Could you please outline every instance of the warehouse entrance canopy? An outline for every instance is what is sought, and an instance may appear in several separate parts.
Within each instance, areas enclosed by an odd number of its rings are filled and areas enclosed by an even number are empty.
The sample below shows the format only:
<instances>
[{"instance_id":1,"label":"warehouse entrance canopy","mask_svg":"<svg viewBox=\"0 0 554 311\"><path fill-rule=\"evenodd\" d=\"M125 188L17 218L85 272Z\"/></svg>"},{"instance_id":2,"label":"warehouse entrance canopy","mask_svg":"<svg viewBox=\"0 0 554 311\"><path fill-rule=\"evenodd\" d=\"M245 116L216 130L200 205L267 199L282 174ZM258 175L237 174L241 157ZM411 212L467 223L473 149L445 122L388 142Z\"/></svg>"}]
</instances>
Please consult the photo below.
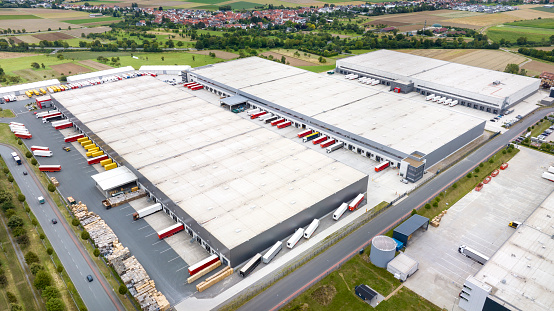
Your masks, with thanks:
<instances>
[{"instance_id":1,"label":"warehouse entrance canopy","mask_svg":"<svg viewBox=\"0 0 554 311\"><path fill-rule=\"evenodd\" d=\"M114 169L101 173L91 176L95 182L97 188L105 194L106 196L109 191L129 184L134 183L138 180L137 176L133 173L125 166L121 166Z\"/></svg>"},{"instance_id":2,"label":"warehouse entrance canopy","mask_svg":"<svg viewBox=\"0 0 554 311\"><path fill-rule=\"evenodd\" d=\"M407 246L408 245L408 241L411 237L414 232L420 228L424 226L424 230L427 230L429 223L429 219L419 215L415 214L399 226L393 231L393 238L398 240L402 242Z\"/></svg>"},{"instance_id":3,"label":"warehouse entrance canopy","mask_svg":"<svg viewBox=\"0 0 554 311\"><path fill-rule=\"evenodd\" d=\"M234 95L234 96L227 97L220 100L220 103L223 107L223 105L227 106L231 109L234 106L241 104L246 103L248 99L242 96L238 95Z\"/></svg>"}]
</instances>

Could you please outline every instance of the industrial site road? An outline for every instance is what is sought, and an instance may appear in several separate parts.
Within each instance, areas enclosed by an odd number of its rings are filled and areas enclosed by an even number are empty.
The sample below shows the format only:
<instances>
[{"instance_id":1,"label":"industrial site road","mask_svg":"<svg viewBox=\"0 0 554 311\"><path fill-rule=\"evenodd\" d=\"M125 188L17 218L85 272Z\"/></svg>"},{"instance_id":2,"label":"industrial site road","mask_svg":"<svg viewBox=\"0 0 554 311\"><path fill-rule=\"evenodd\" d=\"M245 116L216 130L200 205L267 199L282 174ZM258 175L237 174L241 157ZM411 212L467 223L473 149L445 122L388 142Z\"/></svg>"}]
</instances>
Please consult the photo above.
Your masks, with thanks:
<instances>
[{"instance_id":1,"label":"industrial site road","mask_svg":"<svg viewBox=\"0 0 554 311\"><path fill-rule=\"evenodd\" d=\"M84 302L88 310L113 310L124 311L124 308L114 292L95 264L75 236L65 219L42 186L34 173L28 166L25 160L22 165L17 165L10 155L16 150L4 145L0 145L0 153L25 197L28 204L40 224L69 276ZM40 195L47 199L45 204L40 204L37 199ZM87 282L86 275L92 275L94 279L92 282ZM57 225L52 223L52 219L58 219ZM22 175L25 170L29 175ZM24 155L19 152L22 159Z\"/></svg>"},{"instance_id":2,"label":"industrial site road","mask_svg":"<svg viewBox=\"0 0 554 311\"><path fill-rule=\"evenodd\" d=\"M480 163L505 146L530 126L549 113L554 111L553 107L535 112L512 127L508 132L493 139L479 149L468 156L415 191L398 204L390 208L337 243L324 252L279 281L243 305L239 310L276 310L282 307L300 293L304 291L314 284L316 279L339 266L346 261L363 246L367 245L374 236L385 233L398 223L401 218L408 214L415 208L419 207L445 189L459 177L465 175Z\"/></svg>"}]
</instances>

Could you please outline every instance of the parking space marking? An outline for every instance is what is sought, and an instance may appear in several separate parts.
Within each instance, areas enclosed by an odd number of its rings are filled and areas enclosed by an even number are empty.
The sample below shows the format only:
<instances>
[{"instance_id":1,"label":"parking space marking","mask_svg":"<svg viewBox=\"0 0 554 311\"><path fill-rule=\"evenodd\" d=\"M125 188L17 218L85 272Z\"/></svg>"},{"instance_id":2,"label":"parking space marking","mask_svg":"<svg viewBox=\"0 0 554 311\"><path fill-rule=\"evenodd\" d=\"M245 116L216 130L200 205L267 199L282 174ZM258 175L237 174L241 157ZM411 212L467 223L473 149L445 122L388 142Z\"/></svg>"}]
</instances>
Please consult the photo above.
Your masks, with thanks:
<instances>
[{"instance_id":1,"label":"parking space marking","mask_svg":"<svg viewBox=\"0 0 554 311\"><path fill-rule=\"evenodd\" d=\"M156 242L151 245L155 245L161 242L163 242L163 240L160 240Z\"/></svg>"},{"instance_id":2,"label":"parking space marking","mask_svg":"<svg viewBox=\"0 0 554 311\"><path fill-rule=\"evenodd\" d=\"M147 226L144 226L138 229L138 230L142 230L142 229L150 227L150 225L145 225ZM130 213L130 215L131 215L131 214Z\"/></svg>"},{"instance_id":3,"label":"parking space marking","mask_svg":"<svg viewBox=\"0 0 554 311\"><path fill-rule=\"evenodd\" d=\"M164 252L174 249L170 247L171 248L169 248L165 250L160 252L160 253L164 253Z\"/></svg>"},{"instance_id":4,"label":"parking space marking","mask_svg":"<svg viewBox=\"0 0 554 311\"><path fill-rule=\"evenodd\" d=\"M186 268L190 266L188 265L185 266L181 268L176 270L176 272L177 272Z\"/></svg>"},{"instance_id":5,"label":"parking space marking","mask_svg":"<svg viewBox=\"0 0 554 311\"><path fill-rule=\"evenodd\" d=\"M152 236L153 235L157 233L155 232L154 232L150 234L145 236L146 237Z\"/></svg>"},{"instance_id":6,"label":"parking space marking","mask_svg":"<svg viewBox=\"0 0 554 311\"><path fill-rule=\"evenodd\" d=\"M174 260L182 258L179 256L176 257L168 261L168 263Z\"/></svg>"},{"instance_id":7,"label":"parking space marking","mask_svg":"<svg viewBox=\"0 0 554 311\"><path fill-rule=\"evenodd\" d=\"M126 215L126 216L130 216L134 214L134 212L132 213Z\"/></svg>"}]
</instances>

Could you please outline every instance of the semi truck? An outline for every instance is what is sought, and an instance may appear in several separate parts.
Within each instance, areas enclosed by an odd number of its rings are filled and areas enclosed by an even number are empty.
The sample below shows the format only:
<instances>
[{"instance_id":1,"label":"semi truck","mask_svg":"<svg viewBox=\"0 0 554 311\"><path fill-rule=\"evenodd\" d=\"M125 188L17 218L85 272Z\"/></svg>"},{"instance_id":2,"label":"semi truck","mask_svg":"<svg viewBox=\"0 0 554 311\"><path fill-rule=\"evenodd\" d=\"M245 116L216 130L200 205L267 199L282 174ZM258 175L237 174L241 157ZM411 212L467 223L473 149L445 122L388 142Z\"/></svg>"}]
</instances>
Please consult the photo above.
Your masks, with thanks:
<instances>
[{"instance_id":1,"label":"semi truck","mask_svg":"<svg viewBox=\"0 0 554 311\"><path fill-rule=\"evenodd\" d=\"M283 118L281 118L277 120L271 122L271 126L275 126L279 124L280 123L285 122L285 119Z\"/></svg>"},{"instance_id":2,"label":"semi truck","mask_svg":"<svg viewBox=\"0 0 554 311\"><path fill-rule=\"evenodd\" d=\"M326 148L326 152L329 153L330 153L339 149L342 148L344 144L342 142L338 142Z\"/></svg>"},{"instance_id":3,"label":"semi truck","mask_svg":"<svg viewBox=\"0 0 554 311\"><path fill-rule=\"evenodd\" d=\"M15 162L19 165L23 164L21 162L21 161L20 157L16 154L18 153L12 152L11 155Z\"/></svg>"},{"instance_id":4,"label":"semi truck","mask_svg":"<svg viewBox=\"0 0 554 311\"><path fill-rule=\"evenodd\" d=\"M244 266L239 270L239 275L243 277L243 278L247 276L262 262L262 258L261 254L258 253Z\"/></svg>"},{"instance_id":5,"label":"semi truck","mask_svg":"<svg viewBox=\"0 0 554 311\"><path fill-rule=\"evenodd\" d=\"M307 130L303 131L298 134L297 133L298 138L302 138L312 133L312 130Z\"/></svg>"},{"instance_id":6,"label":"semi truck","mask_svg":"<svg viewBox=\"0 0 554 311\"><path fill-rule=\"evenodd\" d=\"M39 167L39 171L46 172L54 172L61 171L61 165L40 165Z\"/></svg>"},{"instance_id":7,"label":"semi truck","mask_svg":"<svg viewBox=\"0 0 554 311\"><path fill-rule=\"evenodd\" d=\"M314 145L322 143L327 140L327 137L323 135L313 140L312 142Z\"/></svg>"},{"instance_id":8,"label":"semi truck","mask_svg":"<svg viewBox=\"0 0 554 311\"><path fill-rule=\"evenodd\" d=\"M183 230L184 230L184 225L180 223L178 223L176 224L171 226L158 232L157 233L160 240L173 235Z\"/></svg>"},{"instance_id":9,"label":"semi truck","mask_svg":"<svg viewBox=\"0 0 554 311\"><path fill-rule=\"evenodd\" d=\"M33 151L38 150L49 151L49 147L39 146L31 146L31 151Z\"/></svg>"},{"instance_id":10,"label":"semi truck","mask_svg":"<svg viewBox=\"0 0 554 311\"><path fill-rule=\"evenodd\" d=\"M390 163L389 161L386 161L380 164L375 167L375 172L379 172L383 170L388 167L389 167Z\"/></svg>"},{"instance_id":11,"label":"semi truck","mask_svg":"<svg viewBox=\"0 0 554 311\"><path fill-rule=\"evenodd\" d=\"M287 247L290 249L292 249L298 242L302 237L304 233L304 229L300 228L296 230L296 231L287 242Z\"/></svg>"},{"instance_id":12,"label":"semi truck","mask_svg":"<svg viewBox=\"0 0 554 311\"><path fill-rule=\"evenodd\" d=\"M348 206L348 209L351 211L353 211L358 208L359 204L362 202L364 198L364 194L360 193Z\"/></svg>"},{"instance_id":13,"label":"semi truck","mask_svg":"<svg viewBox=\"0 0 554 311\"><path fill-rule=\"evenodd\" d=\"M37 157L51 157L53 154L53 152L48 150L35 150L34 152L33 150L33 155Z\"/></svg>"},{"instance_id":14,"label":"semi truck","mask_svg":"<svg viewBox=\"0 0 554 311\"><path fill-rule=\"evenodd\" d=\"M26 132L15 132L14 135L19 138L26 139L31 139L32 137L32 135L30 133Z\"/></svg>"},{"instance_id":15,"label":"semi truck","mask_svg":"<svg viewBox=\"0 0 554 311\"><path fill-rule=\"evenodd\" d=\"M155 213L161 210L162 209L162 205L159 203L155 203L157 204L152 205L137 211L138 212L133 213L133 220L137 220L145 217Z\"/></svg>"},{"instance_id":16,"label":"semi truck","mask_svg":"<svg viewBox=\"0 0 554 311\"><path fill-rule=\"evenodd\" d=\"M251 119L255 119L268 113L264 111L260 111L262 112L258 112L251 115L250 116Z\"/></svg>"},{"instance_id":17,"label":"semi truck","mask_svg":"<svg viewBox=\"0 0 554 311\"><path fill-rule=\"evenodd\" d=\"M336 141L334 139L330 139L326 141L325 140L322 144L321 142L321 148L325 148L330 146L334 144Z\"/></svg>"},{"instance_id":18,"label":"semi truck","mask_svg":"<svg viewBox=\"0 0 554 311\"><path fill-rule=\"evenodd\" d=\"M277 126L278 129L287 128L285 127L291 126L292 122L291 121L287 121L285 122L279 123Z\"/></svg>"},{"instance_id":19,"label":"semi truck","mask_svg":"<svg viewBox=\"0 0 554 311\"><path fill-rule=\"evenodd\" d=\"M37 119L53 113L58 112L57 110L50 110L41 112L35 114L35 116Z\"/></svg>"},{"instance_id":20,"label":"semi truck","mask_svg":"<svg viewBox=\"0 0 554 311\"><path fill-rule=\"evenodd\" d=\"M47 116L42 118L42 122L45 123L46 123L62 119L64 117L60 114L56 114L56 115Z\"/></svg>"},{"instance_id":21,"label":"semi truck","mask_svg":"<svg viewBox=\"0 0 554 311\"><path fill-rule=\"evenodd\" d=\"M348 204L346 203L342 203L333 214L333 218L335 221L339 220L339 219L344 213L348 208Z\"/></svg>"},{"instance_id":22,"label":"semi truck","mask_svg":"<svg viewBox=\"0 0 554 311\"><path fill-rule=\"evenodd\" d=\"M318 219L314 219L310 225L308 226L304 232L304 237L305 239L309 239L313 234L318 227L320 222L319 221Z\"/></svg>"},{"instance_id":23,"label":"semi truck","mask_svg":"<svg viewBox=\"0 0 554 311\"><path fill-rule=\"evenodd\" d=\"M319 132L315 132L311 134L304 137L303 136L303 141L304 143L310 141L319 137L320 133Z\"/></svg>"},{"instance_id":24,"label":"semi truck","mask_svg":"<svg viewBox=\"0 0 554 311\"><path fill-rule=\"evenodd\" d=\"M276 116L275 116L268 118L264 120L264 123L267 124L276 120L280 118Z\"/></svg>"},{"instance_id":25,"label":"semi truck","mask_svg":"<svg viewBox=\"0 0 554 311\"><path fill-rule=\"evenodd\" d=\"M468 247L465 245L460 245L458 249L459 252L467 257L472 259L477 262L483 265L489 260L489 257L488 257L481 253L473 249Z\"/></svg>"},{"instance_id":26,"label":"semi truck","mask_svg":"<svg viewBox=\"0 0 554 311\"><path fill-rule=\"evenodd\" d=\"M283 242L279 241L274 244L262 258L263 263L266 264L267 264L281 251Z\"/></svg>"},{"instance_id":27,"label":"semi truck","mask_svg":"<svg viewBox=\"0 0 554 311\"><path fill-rule=\"evenodd\" d=\"M77 135L73 135L65 137L64 136L64 141L67 142L72 142L76 141L81 138L84 138L84 134L75 134Z\"/></svg>"},{"instance_id":28,"label":"semi truck","mask_svg":"<svg viewBox=\"0 0 554 311\"><path fill-rule=\"evenodd\" d=\"M200 261L199 262L188 267L188 271L190 276L192 276L197 273L215 263L220 259L217 255L211 255L211 256Z\"/></svg>"},{"instance_id":29,"label":"semi truck","mask_svg":"<svg viewBox=\"0 0 554 311\"><path fill-rule=\"evenodd\" d=\"M59 120L61 121L56 121L51 123L54 128L59 130L62 129L70 127L74 126L72 125L74 124L70 121L66 120Z\"/></svg>"},{"instance_id":30,"label":"semi truck","mask_svg":"<svg viewBox=\"0 0 554 311\"><path fill-rule=\"evenodd\" d=\"M90 165L101 163L99 162L106 159L108 159L108 156L104 154L104 155L97 156L89 159L87 159L87 163Z\"/></svg>"}]
</instances>

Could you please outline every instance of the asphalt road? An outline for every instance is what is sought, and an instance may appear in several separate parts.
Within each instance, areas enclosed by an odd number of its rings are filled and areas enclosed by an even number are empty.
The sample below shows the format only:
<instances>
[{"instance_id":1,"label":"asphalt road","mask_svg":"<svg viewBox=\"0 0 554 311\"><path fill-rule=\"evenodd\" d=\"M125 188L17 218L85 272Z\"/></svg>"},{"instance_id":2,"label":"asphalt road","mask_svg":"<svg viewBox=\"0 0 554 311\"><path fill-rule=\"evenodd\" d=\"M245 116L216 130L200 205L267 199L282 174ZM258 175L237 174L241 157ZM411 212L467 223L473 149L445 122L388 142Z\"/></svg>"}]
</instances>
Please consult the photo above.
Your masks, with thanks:
<instances>
[{"instance_id":1,"label":"asphalt road","mask_svg":"<svg viewBox=\"0 0 554 311\"><path fill-rule=\"evenodd\" d=\"M554 112L554 108L550 108L531 115L512 127L507 133L498 136L476 151L447 170L440 174L396 205L388 209L373 220L363 226L324 252L273 285L243 305L239 310L275 310L281 308L300 293L304 291L314 284L317 278L333 270L349 259L353 255L368 244L373 237L388 231L398 223L400 219L408 214L415 208L419 208L430 199L448 187L456 179L465 175L480 163L505 146L530 126L550 112Z\"/></svg>"},{"instance_id":2,"label":"asphalt road","mask_svg":"<svg viewBox=\"0 0 554 311\"><path fill-rule=\"evenodd\" d=\"M106 280L101 274L71 230L70 226L65 220L54 203L49 197L35 175L26 162L19 166L11 157L11 153L18 150L0 144L0 153L8 166L21 190L26 197L26 201L39 222L65 269L89 310L125 310ZM40 195L46 198L46 203L40 204L37 199ZM86 275L92 275L95 280L89 283L86 279ZM57 224L52 224L52 219L57 219ZM29 175L23 175L23 171L27 171Z\"/></svg>"},{"instance_id":3,"label":"asphalt road","mask_svg":"<svg viewBox=\"0 0 554 311\"><path fill-rule=\"evenodd\" d=\"M118 237L119 241L136 257L156 284L156 288L163 293L172 305L181 301L196 291L195 286L186 283L188 274L186 262L173 250L165 240L159 240L155 231L144 219L133 221L131 216L134 210L128 203L108 210L100 203L105 198L97 188L91 176L99 172L93 167L88 165L84 156L70 144L66 144L60 131L54 129L50 123L44 124L31 113L24 108L17 108L10 104L2 106L7 106L16 112L20 112L14 121L23 123L33 136L31 140L24 140L28 147L36 145L49 147L53 153L52 157L36 157L40 164L62 164L62 171L49 174L56 177L60 183L59 190L64 197L72 196L76 201L80 201L87 205L88 209L98 214L108 224ZM72 150L68 153L62 150L63 145L70 145ZM189 243L188 239L182 243Z\"/></svg>"}]
</instances>

